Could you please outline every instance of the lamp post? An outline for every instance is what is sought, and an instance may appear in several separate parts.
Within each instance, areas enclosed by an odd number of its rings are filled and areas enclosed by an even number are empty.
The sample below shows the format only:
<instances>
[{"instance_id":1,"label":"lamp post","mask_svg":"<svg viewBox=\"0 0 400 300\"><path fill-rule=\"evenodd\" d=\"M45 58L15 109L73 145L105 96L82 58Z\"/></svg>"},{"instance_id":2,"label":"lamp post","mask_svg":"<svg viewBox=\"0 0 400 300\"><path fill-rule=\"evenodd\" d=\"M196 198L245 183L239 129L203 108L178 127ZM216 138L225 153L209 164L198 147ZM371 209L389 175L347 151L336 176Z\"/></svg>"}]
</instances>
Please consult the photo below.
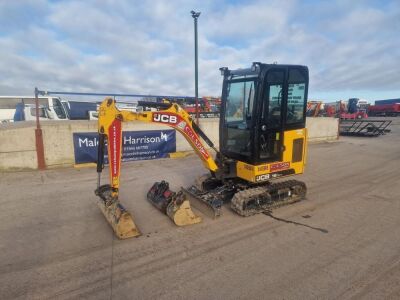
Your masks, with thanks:
<instances>
[{"instance_id":1,"label":"lamp post","mask_svg":"<svg viewBox=\"0 0 400 300\"><path fill-rule=\"evenodd\" d=\"M197 39L198 41L197 32L197 20L200 15L200 12L196 12L192 10L191 14L194 20L194 29L195 49L195 101L196 109L195 107L196 117L196 122L198 126L199 124L199 115L198 108L199 104L198 99L198 44Z\"/></svg>"}]
</instances>

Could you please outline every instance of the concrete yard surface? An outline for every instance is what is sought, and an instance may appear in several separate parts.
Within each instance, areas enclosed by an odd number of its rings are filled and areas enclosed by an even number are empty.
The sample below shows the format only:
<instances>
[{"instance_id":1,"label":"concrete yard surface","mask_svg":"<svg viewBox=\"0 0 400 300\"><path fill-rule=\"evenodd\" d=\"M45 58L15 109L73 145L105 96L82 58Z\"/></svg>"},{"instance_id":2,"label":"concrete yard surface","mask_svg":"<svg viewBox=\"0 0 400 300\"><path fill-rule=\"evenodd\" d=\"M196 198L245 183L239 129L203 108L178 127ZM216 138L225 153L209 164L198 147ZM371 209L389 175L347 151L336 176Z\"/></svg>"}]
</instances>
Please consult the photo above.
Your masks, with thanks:
<instances>
[{"instance_id":1,"label":"concrete yard surface","mask_svg":"<svg viewBox=\"0 0 400 300\"><path fill-rule=\"evenodd\" d=\"M262 214L246 218L236 215L227 206L223 208L223 216L214 221L204 216L203 223L189 227L176 227L169 219L146 201L146 193L154 181L168 180L173 190L192 184L195 178L206 172L200 160L194 155L184 158L124 163L122 168L120 200L134 216L135 223L144 234L140 237L122 241L115 238L111 229L95 202L96 172L94 168L80 169L68 168L44 171L0 173L1 206L0 217L0 299L270 299L400 299L400 122L396 120L391 133L375 138L343 137L337 142L309 145L308 160L305 174L294 178L305 181L308 188L307 200L275 210L272 217ZM103 172L103 182L107 181L108 172Z\"/></svg>"}]
</instances>

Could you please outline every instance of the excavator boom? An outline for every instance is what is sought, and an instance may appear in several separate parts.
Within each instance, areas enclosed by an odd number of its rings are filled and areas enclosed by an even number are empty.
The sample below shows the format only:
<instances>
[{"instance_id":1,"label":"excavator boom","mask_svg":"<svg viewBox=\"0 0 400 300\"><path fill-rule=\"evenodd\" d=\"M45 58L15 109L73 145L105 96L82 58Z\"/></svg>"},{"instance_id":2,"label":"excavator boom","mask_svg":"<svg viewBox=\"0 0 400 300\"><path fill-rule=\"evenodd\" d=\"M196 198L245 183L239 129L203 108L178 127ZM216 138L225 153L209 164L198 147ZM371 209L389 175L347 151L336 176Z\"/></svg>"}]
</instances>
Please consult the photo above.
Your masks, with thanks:
<instances>
[{"instance_id":1,"label":"excavator boom","mask_svg":"<svg viewBox=\"0 0 400 300\"><path fill-rule=\"evenodd\" d=\"M121 122L138 121L153 123L163 124L174 128L182 134L195 151L207 169L213 172L217 171L218 167L213 158L209 153L201 141L199 135L203 138L210 147L216 150L213 144L201 130L192 120L189 114L181 107L177 104L153 103L153 106L164 107L164 109L157 111L153 111L135 112L120 110L115 106L115 100L108 98L102 102L99 108L99 115L98 126L100 135L105 135L110 142L108 146L110 166L110 177L113 188L119 188L119 180L122 145L122 131Z\"/></svg>"}]
</instances>

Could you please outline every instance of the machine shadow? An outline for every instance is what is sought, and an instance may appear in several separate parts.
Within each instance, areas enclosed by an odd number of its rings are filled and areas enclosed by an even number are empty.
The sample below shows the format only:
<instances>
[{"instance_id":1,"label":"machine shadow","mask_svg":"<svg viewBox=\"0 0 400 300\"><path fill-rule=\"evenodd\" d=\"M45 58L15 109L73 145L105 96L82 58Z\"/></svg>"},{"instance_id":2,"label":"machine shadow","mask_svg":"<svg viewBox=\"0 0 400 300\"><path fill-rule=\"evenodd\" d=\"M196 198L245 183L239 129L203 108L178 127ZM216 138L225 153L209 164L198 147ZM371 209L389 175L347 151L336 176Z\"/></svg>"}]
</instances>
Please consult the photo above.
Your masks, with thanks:
<instances>
[{"instance_id":1,"label":"machine shadow","mask_svg":"<svg viewBox=\"0 0 400 300\"><path fill-rule=\"evenodd\" d=\"M263 214L272 218L275 220L283 222L300 226L302 226L315 230L319 231L326 234L326 233L330 233L329 232L327 229L316 227L314 227L310 225L298 222L285 219L274 216L271 212L263 212Z\"/></svg>"}]
</instances>

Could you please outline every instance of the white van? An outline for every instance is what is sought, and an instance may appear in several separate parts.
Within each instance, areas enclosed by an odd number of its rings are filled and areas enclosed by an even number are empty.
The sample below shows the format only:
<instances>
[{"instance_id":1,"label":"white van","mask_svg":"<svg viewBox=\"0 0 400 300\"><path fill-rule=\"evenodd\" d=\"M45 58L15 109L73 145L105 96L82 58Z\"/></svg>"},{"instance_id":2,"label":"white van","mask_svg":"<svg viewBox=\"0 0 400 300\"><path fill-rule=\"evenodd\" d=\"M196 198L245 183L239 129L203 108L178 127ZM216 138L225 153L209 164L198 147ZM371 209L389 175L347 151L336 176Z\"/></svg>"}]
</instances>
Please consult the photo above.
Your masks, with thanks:
<instances>
[{"instance_id":1,"label":"white van","mask_svg":"<svg viewBox=\"0 0 400 300\"><path fill-rule=\"evenodd\" d=\"M11 122L13 121L16 108L17 104L21 103L28 106L35 105L35 97L31 96L0 96L0 122ZM61 102L60 98L56 97L46 97L42 96L38 98L39 102L39 106L44 108L47 110L46 114L48 117L48 119L55 120L64 120L68 119L67 113L64 107Z\"/></svg>"}]
</instances>

